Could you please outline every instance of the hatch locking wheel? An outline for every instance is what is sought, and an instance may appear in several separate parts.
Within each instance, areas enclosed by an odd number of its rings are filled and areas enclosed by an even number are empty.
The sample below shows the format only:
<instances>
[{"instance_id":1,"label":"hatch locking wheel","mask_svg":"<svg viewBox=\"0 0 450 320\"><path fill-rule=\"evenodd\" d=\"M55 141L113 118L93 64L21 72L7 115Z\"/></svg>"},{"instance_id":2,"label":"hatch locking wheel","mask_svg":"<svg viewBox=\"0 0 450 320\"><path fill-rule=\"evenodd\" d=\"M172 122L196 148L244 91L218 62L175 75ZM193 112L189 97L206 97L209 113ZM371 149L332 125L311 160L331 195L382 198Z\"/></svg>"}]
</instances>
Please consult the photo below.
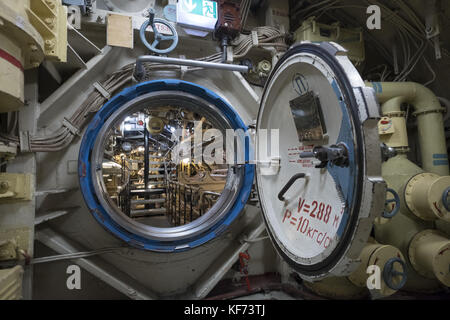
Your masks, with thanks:
<instances>
[{"instance_id":1,"label":"hatch locking wheel","mask_svg":"<svg viewBox=\"0 0 450 320\"><path fill-rule=\"evenodd\" d=\"M155 18L155 14L153 9L149 9L149 19L143 23L140 29L140 38L143 44L151 51L158 54L167 54L175 49L178 43L178 36L177 32L175 28L172 24L167 21L163 19ZM145 36L145 32L148 26L151 26L155 36L154 41L150 44L147 40ZM160 32L157 27L157 24L163 25L169 29L173 33L170 35L165 35ZM172 41L171 45L165 49L157 49L158 45L163 41Z\"/></svg>"}]
</instances>

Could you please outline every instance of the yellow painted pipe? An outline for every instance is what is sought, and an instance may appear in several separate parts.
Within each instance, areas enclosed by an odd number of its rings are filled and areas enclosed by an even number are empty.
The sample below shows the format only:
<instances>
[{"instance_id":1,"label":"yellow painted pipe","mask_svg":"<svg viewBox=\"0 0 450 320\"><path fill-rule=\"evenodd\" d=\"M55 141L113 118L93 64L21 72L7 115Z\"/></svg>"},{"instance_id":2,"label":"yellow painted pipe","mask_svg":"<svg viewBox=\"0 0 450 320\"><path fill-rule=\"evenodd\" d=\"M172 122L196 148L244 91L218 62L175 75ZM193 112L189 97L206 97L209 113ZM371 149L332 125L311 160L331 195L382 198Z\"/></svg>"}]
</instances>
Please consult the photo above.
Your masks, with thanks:
<instances>
[{"instance_id":1,"label":"yellow painted pipe","mask_svg":"<svg viewBox=\"0 0 450 320\"><path fill-rule=\"evenodd\" d=\"M359 256L361 263L359 266L348 278L353 284L359 287L364 288L368 287L368 283L369 274L367 271L370 266L377 266L380 272L379 276L380 276L379 288L372 288L372 297L385 297L394 294L397 290L389 287L384 278L381 276L384 269L391 259L398 259L405 263L405 260L400 250L393 246L380 244L373 239L370 239ZM393 267L395 271L406 274L406 270L403 270L399 263L395 263ZM392 282L396 285L402 280L402 276L397 275L393 277Z\"/></svg>"},{"instance_id":2,"label":"yellow painted pipe","mask_svg":"<svg viewBox=\"0 0 450 320\"><path fill-rule=\"evenodd\" d=\"M407 153L409 150L407 130L406 123L405 112L400 110L401 104L405 101L405 97L395 97L382 104L382 114L383 116L380 120L378 125L380 140L389 146L395 148L398 153Z\"/></svg>"},{"instance_id":3,"label":"yellow painted pipe","mask_svg":"<svg viewBox=\"0 0 450 320\"><path fill-rule=\"evenodd\" d=\"M417 234L411 241L408 252L411 263L418 273L429 279L437 278L442 283L447 286L450 286L450 240L443 234L435 230L429 229Z\"/></svg>"},{"instance_id":4,"label":"yellow painted pipe","mask_svg":"<svg viewBox=\"0 0 450 320\"><path fill-rule=\"evenodd\" d=\"M447 211L442 202L442 196L444 192L450 185L450 176L441 176L431 173L420 173L411 178L406 185L404 195L408 209L418 217L424 220L432 220L441 219L450 222L450 211Z\"/></svg>"},{"instance_id":5,"label":"yellow painted pipe","mask_svg":"<svg viewBox=\"0 0 450 320\"><path fill-rule=\"evenodd\" d=\"M394 246L399 249L404 257L408 257L408 250L410 242L414 236L424 230L433 228L435 222L420 219L409 210L404 197L404 190L409 180L416 175L423 173L422 169L408 159L406 154L402 153L382 163L382 175L388 186L396 191L400 197L400 210L392 219L386 219L382 218L374 225L375 233L375 239L382 244ZM438 279L424 277L415 270L409 263L409 259L405 259L408 265L408 279L404 287L405 290L413 292L437 292L442 289Z\"/></svg>"},{"instance_id":6,"label":"yellow painted pipe","mask_svg":"<svg viewBox=\"0 0 450 320\"><path fill-rule=\"evenodd\" d=\"M366 85L373 88L380 103L390 102L384 108L383 112L400 111L400 105L404 102L410 103L414 108L417 120L423 170L441 175L449 175L449 168L442 112L444 110L441 106L437 98L431 90L420 84L409 82L381 82L371 83L367 82Z\"/></svg>"}]
</instances>

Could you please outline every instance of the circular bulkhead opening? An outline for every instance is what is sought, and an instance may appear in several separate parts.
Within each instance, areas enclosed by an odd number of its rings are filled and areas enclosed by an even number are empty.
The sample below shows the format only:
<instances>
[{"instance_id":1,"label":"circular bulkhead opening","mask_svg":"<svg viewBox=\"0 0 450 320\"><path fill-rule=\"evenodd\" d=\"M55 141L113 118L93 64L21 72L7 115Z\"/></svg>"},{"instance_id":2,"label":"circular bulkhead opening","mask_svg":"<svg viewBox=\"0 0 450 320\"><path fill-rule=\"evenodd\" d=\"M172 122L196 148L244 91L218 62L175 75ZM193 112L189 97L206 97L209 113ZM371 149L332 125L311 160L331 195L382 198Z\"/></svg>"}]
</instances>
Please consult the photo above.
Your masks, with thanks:
<instances>
[{"instance_id":1,"label":"circular bulkhead opening","mask_svg":"<svg viewBox=\"0 0 450 320\"><path fill-rule=\"evenodd\" d=\"M159 80L142 83L124 90L103 106L88 126L80 148L79 165L80 184L84 198L92 214L104 227L133 246L149 250L170 252L186 250L200 245L218 236L226 229L242 210L249 196L253 181L253 166L248 164L235 164L236 158L229 156L228 151L249 153L249 143L243 143L244 149L235 149L228 144L227 133L237 131L246 132L246 127L238 115L228 103L211 91L194 84L177 80ZM243 136L229 135L236 140Z\"/></svg>"}]
</instances>

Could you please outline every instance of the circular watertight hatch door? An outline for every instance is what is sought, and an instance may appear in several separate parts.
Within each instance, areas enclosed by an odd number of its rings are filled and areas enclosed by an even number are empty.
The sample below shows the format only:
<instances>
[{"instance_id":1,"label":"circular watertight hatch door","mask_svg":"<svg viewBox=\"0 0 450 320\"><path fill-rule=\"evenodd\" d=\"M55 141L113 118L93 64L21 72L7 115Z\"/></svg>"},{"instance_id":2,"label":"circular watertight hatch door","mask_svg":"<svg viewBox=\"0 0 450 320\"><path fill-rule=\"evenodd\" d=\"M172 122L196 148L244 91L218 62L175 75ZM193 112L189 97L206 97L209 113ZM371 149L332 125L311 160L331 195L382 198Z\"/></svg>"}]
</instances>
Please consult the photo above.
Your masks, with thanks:
<instances>
[{"instance_id":1,"label":"circular watertight hatch door","mask_svg":"<svg viewBox=\"0 0 450 320\"><path fill-rule=\"evenodd\" d=\"M358 257L370 233L374 218L380 215L384 206L385 184L381 177L381 153L377 130L378 106L372 89L365 86L359 74L347 57L345 49L334 43L304 43L293 46L279 61L268 80L263 95L257 121L256 149L257 153L256 177L259 197L268 232L277 251L305 280L316 280L329 276L344 276L352 272L359 265Z\"/></svg>"}]
</instances>

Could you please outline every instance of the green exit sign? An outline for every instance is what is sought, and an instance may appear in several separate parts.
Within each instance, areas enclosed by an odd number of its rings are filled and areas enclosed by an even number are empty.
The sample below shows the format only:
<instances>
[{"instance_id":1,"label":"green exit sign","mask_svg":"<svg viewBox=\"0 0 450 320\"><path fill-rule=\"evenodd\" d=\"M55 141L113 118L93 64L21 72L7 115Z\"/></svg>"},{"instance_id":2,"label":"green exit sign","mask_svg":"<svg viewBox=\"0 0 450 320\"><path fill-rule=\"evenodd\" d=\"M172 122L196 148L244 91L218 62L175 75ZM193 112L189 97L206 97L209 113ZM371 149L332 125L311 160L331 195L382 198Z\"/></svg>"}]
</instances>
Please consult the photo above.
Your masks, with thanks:
<instances>
[{"instance_id":1,"label":"green exit sign","mask_svg":"<svg viewBox=\"0 0 450 320\"><path fill-rule=\"evenodd\" d=\"M179 0L177 4L177 23L179 23L186 26L195 27L199 29L209 30L213 30L217 21L217 2L208 0Z\"/></svg>"},{"instance_id":2,"label":"green exit sign","mask_svg":"<svg viewBox=\"0 0 450 320\"><path fill-rule=\"evenodd\" d=\"M182 6L185 11L190 14L194 14L206 17L213 18L217 18L217 4L215 1L203 0L180 0Z\"/></svg>"}]
</instances>

